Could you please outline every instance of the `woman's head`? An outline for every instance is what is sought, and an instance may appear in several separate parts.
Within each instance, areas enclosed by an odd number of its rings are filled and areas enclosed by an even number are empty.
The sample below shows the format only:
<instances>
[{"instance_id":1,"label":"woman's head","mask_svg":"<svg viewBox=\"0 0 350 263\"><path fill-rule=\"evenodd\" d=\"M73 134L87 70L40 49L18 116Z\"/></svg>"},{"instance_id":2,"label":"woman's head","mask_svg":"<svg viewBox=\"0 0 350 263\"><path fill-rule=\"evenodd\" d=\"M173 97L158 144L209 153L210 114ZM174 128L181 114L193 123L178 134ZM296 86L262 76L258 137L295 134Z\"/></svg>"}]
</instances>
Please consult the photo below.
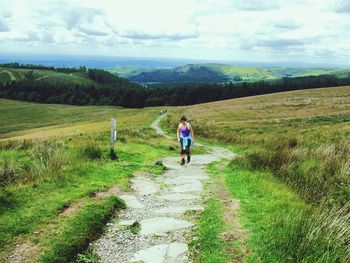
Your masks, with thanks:
<instances>
[{"instance_id":1,"label":"woman's head","mask_svg":"<svg viewBox=\"0 0 350 263\"><path fill-rule=\"evenodd\" d=\"M181 122L183 122L183 123L187 121L186 117L184 116L181 117Z\"/></svg>"}]
</instances>

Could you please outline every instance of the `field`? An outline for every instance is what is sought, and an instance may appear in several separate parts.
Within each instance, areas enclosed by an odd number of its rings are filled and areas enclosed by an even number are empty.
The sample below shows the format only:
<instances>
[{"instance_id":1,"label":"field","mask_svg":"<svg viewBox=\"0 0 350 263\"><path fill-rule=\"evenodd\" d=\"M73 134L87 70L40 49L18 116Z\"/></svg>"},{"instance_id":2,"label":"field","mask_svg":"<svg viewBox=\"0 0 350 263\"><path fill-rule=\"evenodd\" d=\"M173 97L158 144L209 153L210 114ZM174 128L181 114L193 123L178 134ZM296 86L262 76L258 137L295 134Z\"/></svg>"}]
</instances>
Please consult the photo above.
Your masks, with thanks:
<instances>
[{"instance_id":1,"label":"field","mask_svg":"<svg viewBox=\"0 0 350 263\"><path fill-rule=\"evenodd\" d=\"M59 105L48 105L1 100L1 132L2 140L0 144L0 200L1 206L0 215L1 219L0 232L1 260L16 248L15 252L19 255L29 247L31 261L51 262L57 260L61 262L69 259L85 249L89 241L101 232L106 221L110 220L114 210L122 208L124 204L118 199L114 199L108 196L119 189L128 190L128 180L135 172L149 172L156 174L163 171L163 167L154 164L162 157L175 154L173 148L176 144L160 138L148 127L159 113L157 108L146 109L141 112L137 110L126 110L109 107L79 107ZM109 148L109 122L112 117L117 118L118 136L116 147L119 162L111 160ZM85 228L81 228L82 223Z\"/></svg>"},{"instance_id":2,"label":"field","mask_svg":"<svg viewBox=\"0 0 350 263\"><path fill-rule=\"evenodd\" d=\"M297 91L209 103L193 106L169 109L168 120L163 122L163 127L174 127L180 116L185 115L193 125L196 134L204 138L209 143L215 141L240 153L240 157L233 161L223 170L213 166L209 169L215 178L221 178L231 193L232 197L241 201L241 215L245 228L252 232L247 241L247 247L253 251L246 259L250 262L346 262L350 259L349 237L350 233L349 223L350 213L349 208L350 192L349 171L350 149L350 87Z\"/></svg>"},{"instance_id":3,"label":"field","mask_svg":"<svg viewBox=\"0 0 350 263\"><path fill-rule=\"evenodd\" d=\"M220 162L209 165L208 170L217 189L208 199L207 206L198 222L197 235L192 248L199 251L200 255L196 262L234 262L241 260L249 262L347 262L350 258L349 200L350 118L350 87L340 87L288 92L181 107L167 107L168 115L162 122L163 129L173 133L181 116L185 115L193 125L197 140L212 145L221 145L239 154L232 162ZM136 173L148 172L155 175L163 172L163 167L155 162L166 156L177 155L176 142L163 139L148 127L159 114L160 108L126 109L112 107L51 105L0 100L0 203L0 232L1 260L12 251L20 252L29 246L33 261L48 262L63 262L74 258L76 254L85 250L88 243L99 235L115 210L122 209L124 205L121 200L109 196L110 191L128 191L128 180ZM109 146L109 120L117 117L118 137L116 148L120 162L112 161ZM227 205L232 198L240 205L234 209ZM196 153L206 152L202 147L196 146ZM78 225L85 225L78 230Z\"/></svg>"},{"instance_id":4,"label":"field","mask_svg":"<svg viewBox=\"0 0 350 263\"><path fill-rule=\"evenodd\" d=\"M143 125L150 124L152 120L151 116L157 116L159 111L156 107L142 112L132 109L119 109L115 107L109 107L87 106L86 107L51 104L42 104L38 107L37 104L0 99L0 111L1 115L0 124L0 139L9 137L24 138L46 136L56 134L58 128L63 135L72 134L79 134L79 131L84 132L93 132L105 130L109 124L110 118L114 117L118 117L118 126L127 128L136 128L147 127ZM149 120L143 123L138 120Z\"/></svg>"},{"instance_id":5,"label":"field","mask_svg":"<svg viewBox=\"0 0 350 263\"><path fill-rule=\"evenodd\" d=\"M196 128L198 134L208 138L243 146L248 148L252 155L258 152L259 160L264 167L274 169L289 183L302 183L303 190L298 184L294 186L301 191L305 191L303 195L308 199L317 199L322 195L335 194L341 189L328 189L328 180L334 179L345 180L342 175L336 176L338 169L343 170L348 156L350 110L350 87L339 87L341 88L297 91L217 102L176 109L172 110L169 123L174 123L177 116L183 114L191 120ZM327 159L326 151L341 159L342 164L333 171L335 178L323 176L321 170L315 168L321 166L319 162L321 157ZM316 169L313 173L314 180L319 182L321 188L313 190L312 180L307 180L312 169ZM296 169L301 173L292 180L288 174L292 169ZM335 201L339 198L334 196L331 200ZM345 198L350 193L343 193ZM268 154L276 154L279 156L272 156Z\"/></svg>"}]
</instances>

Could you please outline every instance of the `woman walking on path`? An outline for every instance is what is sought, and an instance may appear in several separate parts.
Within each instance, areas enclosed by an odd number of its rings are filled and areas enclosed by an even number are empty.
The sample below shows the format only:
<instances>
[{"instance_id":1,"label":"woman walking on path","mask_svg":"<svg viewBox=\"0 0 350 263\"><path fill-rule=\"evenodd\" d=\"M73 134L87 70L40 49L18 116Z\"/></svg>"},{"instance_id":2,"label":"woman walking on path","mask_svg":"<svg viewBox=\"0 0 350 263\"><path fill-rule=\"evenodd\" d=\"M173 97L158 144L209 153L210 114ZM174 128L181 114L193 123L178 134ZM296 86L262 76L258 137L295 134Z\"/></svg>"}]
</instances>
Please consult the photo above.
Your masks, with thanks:
<instances>
[{"instance_id":1,"label":"woman walking on path","mask_svg":"<svg viewBox=\"0 0 350 263\"><path fill-rule=\"evenodd\" d=\"M192 127L187 121L187 120L184 116L181 118L181 122L178 126L177 133L178 142L180 143L181 162L181 166L185 164L185 153L187 156L187 163L191 162L190 161L190 146L194 144L194 133Z\"/></svg>"}]
</instances>

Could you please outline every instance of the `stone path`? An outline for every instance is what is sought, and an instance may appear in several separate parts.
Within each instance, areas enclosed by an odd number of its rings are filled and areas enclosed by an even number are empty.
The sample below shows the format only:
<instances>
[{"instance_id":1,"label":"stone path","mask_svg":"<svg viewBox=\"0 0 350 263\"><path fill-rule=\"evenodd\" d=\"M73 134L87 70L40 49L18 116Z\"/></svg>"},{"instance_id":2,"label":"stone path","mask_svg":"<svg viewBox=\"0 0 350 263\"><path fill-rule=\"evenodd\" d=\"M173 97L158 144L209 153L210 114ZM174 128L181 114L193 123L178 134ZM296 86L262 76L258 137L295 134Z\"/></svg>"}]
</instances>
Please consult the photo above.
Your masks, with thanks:
<instances>
[{"instance_id":1,"label":"stone path","mask_svg":"<svg viewBox=\"0 0 350 263\"><path fill-rule=\"evenodd\" d=\"M163 163L168 169L163 175L154 177L145 175L136 177L131 182L134 193L120 196L126 203L128 208L119 214L120 221L109 223L105 235L92 244L92 248L101 258L103 262L126 262L163 263L189 263L188 250L189 235L195 222L188 221L184 216L185 211L200 211L204 209L202 202L203 182L209 179L205 170L205 165L213 161L225 158L232 158L234 154L222 148L216 147L211 147L212 154L193 155L191 163L181 166L178 158L169 157L164 159ZM152 125L158 133L165 134L158 126L161 116Z\"/></svg>"}]
</instances>

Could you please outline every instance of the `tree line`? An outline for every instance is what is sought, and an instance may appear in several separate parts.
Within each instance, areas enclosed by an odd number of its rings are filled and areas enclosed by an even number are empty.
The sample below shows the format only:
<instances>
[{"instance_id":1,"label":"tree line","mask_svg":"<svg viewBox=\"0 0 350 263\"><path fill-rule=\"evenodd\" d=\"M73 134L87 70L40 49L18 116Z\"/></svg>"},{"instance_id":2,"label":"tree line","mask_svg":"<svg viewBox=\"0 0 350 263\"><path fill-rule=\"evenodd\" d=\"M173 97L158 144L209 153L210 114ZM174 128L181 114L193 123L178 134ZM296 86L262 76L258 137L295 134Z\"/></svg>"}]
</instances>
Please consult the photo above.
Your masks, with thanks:
<instances>
[{"instance_id":1,"label":"tree line","mask_svg":"<svg viewBox=\"0 0 350 263\"><path fill-rule=\"evenodd\" d=\"M62 82L37 81L34 79L29 79L0 85L0 97L4 98L43 103L53 103L79 105L109 105L126 107L131 108L140 108L148 106L164 106L168 105L177 106L188 105L221 100L271 93L295 90L337 86L350 85L350 78L338 78L332 75L311 76L291 78L287 77L274 81L262 81L251 83L229 84L197 84L157 85L145 87L114 75L103 70L95 69L89 69L86 74L95 82L77 83L64 81Z\"/></svg>"},{"instance_id":2,"label":"tree line","mask_svg":"<svg viewBox=\"0 0 350 263\"><path fill-rule=\"evenodd\" d=\"M21 69L44 70L48 70L57 72L70 74L71 73L82 72L86 72L87 70L88 69L84 66L80 66L79 68L75 68L65 67L56 68L52 66L48 66L31 64L21 64L16 62L13 62L9 63L4 63L0 64L0 67L17 69Z\"/></svg>"}]
</instances>

